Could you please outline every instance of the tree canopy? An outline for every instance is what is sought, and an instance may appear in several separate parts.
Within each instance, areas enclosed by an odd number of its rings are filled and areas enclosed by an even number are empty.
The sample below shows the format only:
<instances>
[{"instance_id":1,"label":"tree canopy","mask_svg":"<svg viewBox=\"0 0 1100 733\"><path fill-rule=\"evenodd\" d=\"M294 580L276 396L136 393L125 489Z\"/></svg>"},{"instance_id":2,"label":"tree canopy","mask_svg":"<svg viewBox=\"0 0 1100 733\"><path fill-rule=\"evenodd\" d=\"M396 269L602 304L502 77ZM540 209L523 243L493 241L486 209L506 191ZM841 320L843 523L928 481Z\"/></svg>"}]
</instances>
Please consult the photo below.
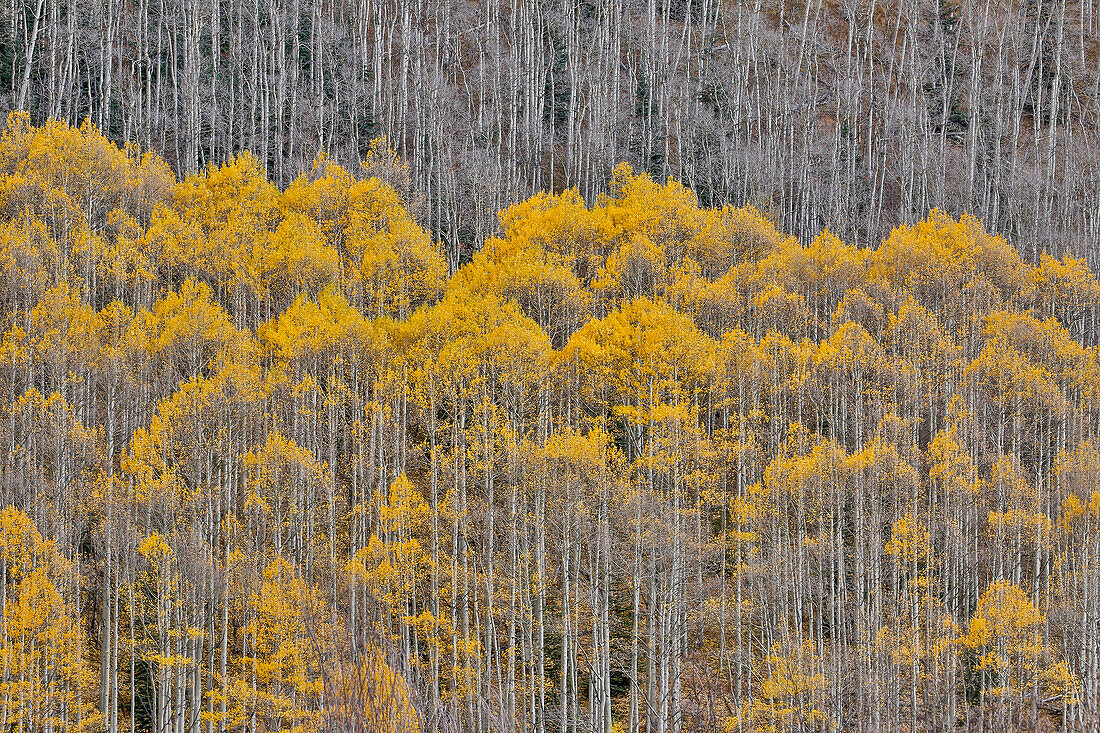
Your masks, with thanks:
<instances>
[{"instance_id":1,"label":"tree canopy","mask_svg":"<svg viewBox=\"0 0 1100 733\"><path fill-rule=\"evenodd\" d=\"M1091 730L1100 724L1100 492L1100 283L1081 260L1043 256L1035 266L976 218L933 211L872 247L853 246L828 229L808 240L787 235L755 208L705 207L687 186L618 166L602 195L586 200L578 190L539 194L500 213L498 233L459 268L410 213L394 185L319 156L310 172L280 189L247 152L176 182L157 155L113 146L92 126L32 125L14 114L0 140L0 632L0 719L20 731L566 731Z\"/></svg>"}]
</instances>

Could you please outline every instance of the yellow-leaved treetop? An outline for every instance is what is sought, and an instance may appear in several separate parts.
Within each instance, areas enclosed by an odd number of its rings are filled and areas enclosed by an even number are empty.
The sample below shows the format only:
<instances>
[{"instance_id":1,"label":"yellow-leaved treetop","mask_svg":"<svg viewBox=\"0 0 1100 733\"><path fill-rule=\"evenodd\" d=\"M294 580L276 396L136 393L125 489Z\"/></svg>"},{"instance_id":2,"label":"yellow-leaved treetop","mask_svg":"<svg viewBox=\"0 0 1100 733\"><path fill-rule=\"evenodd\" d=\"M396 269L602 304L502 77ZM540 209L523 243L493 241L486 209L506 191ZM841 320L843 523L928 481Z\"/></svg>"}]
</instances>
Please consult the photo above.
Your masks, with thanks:
<instances>
[{"instance_id":1,"label":"yellow-leaved treetop","mask_svg":"<svg viewBox=\"0 0 1100 733\"><path fill-rule=\"evenodd\" d=\"M1056 651L1044 642L1042 631L1047 619L1018 585L1005 581L994 581L982 594L961 642L978 657L977 670L980 676L982 694L1006 699L1012 707L1021 705L1037 690L1045 699L1054 698L1075 702L1078 682L1064 661L1058 660ZM1036 706L1040 700L1031 696L1031 704Z\"/></svg>"},{"instance_id":2,"label":"yellow-leaved treetop","mask_svg":"<svg viewBox=\"0 0 1100 733\"><path fill-rule=\"evenodd\" d=\"M78 587L78 575L52 542L45 539L26 515L10 506L0 511L0 597L3 601L3 621L0 639L0 714L5 723L20 731L43 733L49 731L76 732L102 729L103 718L93 704L94 669L87 659L88 650L86 633L78 605L72 601Z\"/></svg>"}]
</instances>

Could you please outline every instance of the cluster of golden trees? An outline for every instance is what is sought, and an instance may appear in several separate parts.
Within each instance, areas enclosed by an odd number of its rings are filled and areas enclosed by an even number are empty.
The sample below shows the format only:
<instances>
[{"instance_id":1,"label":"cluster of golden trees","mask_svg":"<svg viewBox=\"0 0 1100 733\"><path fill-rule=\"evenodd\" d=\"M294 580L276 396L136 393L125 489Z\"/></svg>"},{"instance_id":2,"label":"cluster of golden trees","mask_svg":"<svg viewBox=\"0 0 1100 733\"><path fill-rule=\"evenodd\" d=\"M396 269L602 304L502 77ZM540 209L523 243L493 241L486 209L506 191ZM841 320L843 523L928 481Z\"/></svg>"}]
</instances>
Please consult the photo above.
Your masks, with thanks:
<instances>
[{"instance_id":1,"label":"cluster of golden trees","mask_svg":"<svg viewBox=\"0 0 1100 733\"><path fill-rule=\"evenodd\" d=\"M1080 261L1045 257L1034 266L976 220L934 213L870 249L851 247L829 232L801 243L753 209L702 209L690 189L618 168L599 200L542 193L501 213L499 233L456 272L390 186L324 160L280 191L248 153L178 182L158 157L112 146L93 126L33 125L13 114L0 141L0 498L0 717L21 733L85 731L183 733L290 731L766 731L1007 729L1092 731L1100 722L1100 348L1096 345L1100 282Z\"/></svg>"}]
</instances>

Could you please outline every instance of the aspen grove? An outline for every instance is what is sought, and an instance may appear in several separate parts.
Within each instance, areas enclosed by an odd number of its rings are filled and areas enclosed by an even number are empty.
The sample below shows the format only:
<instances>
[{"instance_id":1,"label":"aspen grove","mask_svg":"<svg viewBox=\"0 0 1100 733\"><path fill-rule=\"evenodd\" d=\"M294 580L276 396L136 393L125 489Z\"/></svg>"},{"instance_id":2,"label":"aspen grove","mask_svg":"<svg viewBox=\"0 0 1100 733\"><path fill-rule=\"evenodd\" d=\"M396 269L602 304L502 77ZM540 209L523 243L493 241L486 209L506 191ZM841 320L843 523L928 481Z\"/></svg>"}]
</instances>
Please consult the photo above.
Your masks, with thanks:
<instances>
[{"instance_id":1,"label":"aspen grove","mask_svg":"<svg viewBox=\"0 0 1100 733\"><path fill-rule=\"evenodd\" d=\"M876 247L898 223L918 221L936 207L956 217L967 211L1010 239L1030 261L1044 251L1060 258L1068 252L1100 267L1100 0L6 0L0 3L0 121L11 110L27 110L34 120L92 121L114 142L135 141L160 154L180 174L194 173L249 149L279 188L287 187L321 153L357 171L375 137L384 135L406 160L413 192L405 205L442 243L445 256L455 265L496 229L497 212L538 192L575 188L591 203L622 160L660 181L677 176L708 206L756 204L789 233L810 242L825 226L852 245Z\"/></svg>"},{"instance_id":2,"label":"aspen grove","mask_svg":"<svg viewBox=\"0 0 1100 733\"><path fill-rule=\"evenodd\" d=\"M683 184L616 167L599 195L543 192L500 212L497 232L459 266L412 216L405 165L380 142L359 170L323 157L280 189L247 151L179 180L157 154L114 145L92 125L32 124L27 113L11 114L0 142L0 721L17 733L395 733L399 731L583 733L790 731L1098 730L1100 700L1100 283L1081 259L1041 255L1033 261L974 218L933 211L868 247L850 246L829 230L799 240L755 208L708 208Z\"/></svg>"}]
</instances>

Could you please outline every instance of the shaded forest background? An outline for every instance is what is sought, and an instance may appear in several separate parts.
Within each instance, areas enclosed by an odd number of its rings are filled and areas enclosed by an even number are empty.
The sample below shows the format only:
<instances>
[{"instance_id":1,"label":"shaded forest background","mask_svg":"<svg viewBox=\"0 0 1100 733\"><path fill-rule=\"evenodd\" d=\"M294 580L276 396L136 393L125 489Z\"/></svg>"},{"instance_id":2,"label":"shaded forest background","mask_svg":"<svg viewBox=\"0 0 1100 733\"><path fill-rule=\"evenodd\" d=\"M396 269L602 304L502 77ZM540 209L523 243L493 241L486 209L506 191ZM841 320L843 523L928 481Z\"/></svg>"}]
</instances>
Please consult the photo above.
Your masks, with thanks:
<instances>
[{"instance_id":1,"label":"shaded forest background","mask_svg":"<svg viewBox=\"0 0 1100 733\"><path fill-rule=\"evenodd\" d=\"M111 139L157 150L180 175L252 150L278 185L288 185L321 152L355 169L381 135L407 160L414 217L443 241L452 269L496 229L496 212L541 190L576 188L591 202L621 160L661 180L672 174L692 188L706 205L752 205L775 216L782 227L808 241L826 226L851 243L875 246L897 223L918 221L935 207L957 216L967 211L1013 241L1032 262L1043 249L1059 257L1068 251L1100 263L1100 68L1098 64L1099 5L1093 0L593 0L557 2L510 0L7 0L0 11L0 107L28 109L34 119L91 120Z\"/></svg>"}]
</instances>

